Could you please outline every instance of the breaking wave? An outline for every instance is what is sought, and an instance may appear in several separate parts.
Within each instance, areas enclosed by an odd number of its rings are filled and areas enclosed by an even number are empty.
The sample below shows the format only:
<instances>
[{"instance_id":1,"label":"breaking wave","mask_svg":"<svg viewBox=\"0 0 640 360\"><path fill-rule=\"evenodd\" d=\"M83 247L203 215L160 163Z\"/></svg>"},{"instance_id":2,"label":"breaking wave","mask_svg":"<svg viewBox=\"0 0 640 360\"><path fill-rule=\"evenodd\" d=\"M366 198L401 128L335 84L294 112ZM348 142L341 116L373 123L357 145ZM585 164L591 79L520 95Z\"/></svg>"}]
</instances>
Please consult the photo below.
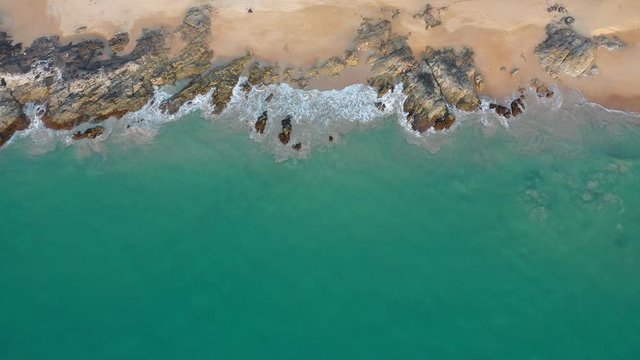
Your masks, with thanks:
<instances>
[{"instance_id":1,"label":"breaking wave","mask_svg":"<svg viewBox=\"0 0 640 360\"><path fill-rule=\"evenodd\" d=\"M77 146L80 151L86 153L106 151L105 142L135 144L147 144L153 141L159 130L166 123L177 121L194 112L199 112L200 116L217 124L223 124L240 131L246 131L251 139L281 160L306 157L312 149L326 147L335 142L340 142L341 136L358 129L366 129L380 125L384 121L393 120L399 124L408 142L422 146L434 154L454 138L451 134L461 127L476 126L488 136L504 132L523 141L527 138L539 138L543 132L567 138L575 137L581 131L577 125L586 119L600 124L624 122L638 125L638 115L607 109L597 104L590 103L577 91L553 87L555 95L552 99L540 99L531 88L526 93L526 111L519 117L508 119L502 118L489 108L490 102L508 103L516 94L503 100L483 98L480 111L466 112L451 108L458 121L451 129L440 132L431 131L421 134L413 130L408 122L402 106L406 98L401 84L380 98L374 88L361 84L355 84L340 90L306 90L296 89L287 84L260 85L246 92L241 87L247 78L241 77L233 90L232 97L223 114L213 115L214 107L210 101L215 89L184 104L176 114L168 115L159 108L161 103L172 96L176 89L171 87L158 88L150 101L139 110L128 114L120 119L110 119L100 123L106 131L95 140L72 141L72 132L85 130L97 124L85 123L70 131L54 131L45 127L41 118L46 109L43 104L27 104L23 110L31 122L29 128L16 134L13 140L23 141L30 138L30 151L35 154L45 153L59 146ZM290 142L284 146L279 140L278 135L282 130L282 119L291 116L292 129ZM255 122L265 111L269 119L263 134L255 130Z\"/></svg>"}]
</instances>

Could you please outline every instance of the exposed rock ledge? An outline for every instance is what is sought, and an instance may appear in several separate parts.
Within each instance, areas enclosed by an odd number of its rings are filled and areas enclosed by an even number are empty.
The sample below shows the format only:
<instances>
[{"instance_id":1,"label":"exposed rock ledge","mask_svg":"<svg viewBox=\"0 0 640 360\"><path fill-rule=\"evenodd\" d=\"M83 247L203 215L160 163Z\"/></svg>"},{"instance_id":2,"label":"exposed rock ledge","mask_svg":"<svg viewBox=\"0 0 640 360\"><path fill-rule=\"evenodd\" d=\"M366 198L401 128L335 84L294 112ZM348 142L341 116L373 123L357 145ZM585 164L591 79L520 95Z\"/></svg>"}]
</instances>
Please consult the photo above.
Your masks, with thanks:
<instances>
[{"instance_id":1,"label":"exposed rock ledge","mask_svg":"<svg viewBox=\"0 0 640 360\"><path fill-rule=\"evenodd\" d=\"M212 8L207 5L191 8L174 34L164 29L145 29L130 54L122 54L130 39L127 33L116 34L109 40L93 39L74 44L61 44L59 38L54 36L37 39L30 47L23 49L21 44L14 44L8 34L0 32L0 146L9 140L14 133L29 126L22 109L28 103L44 104L42 118L45 126L54 129L69 129L89 120L96 122L112 117L120 118L127 113L138 110L151 100L155 87L189 79L188 85L160 105L168 113L176 113L184 103L215 88L210 100L217 114L222 112L230 100L234 88L243 74L249 79L241 86L247 91L256 85L284 82L304 88L312 77L337 76L347 67L357 65L364 54L372 72L367 82L382 96L403 83L403 91L407 98L404 105L411 127L419 132L448 129L456 120L450 111L453 107L467 112L479 109L481 103L476 92L483 87L483 80L474 63L472 50L447 48L439 49L426 48L422 54L413 54L406 38L393 33L389 19L364 19L353 41L353 48L311 69L282 69L276 64L261 63L250 53L223 65L212 65L213 52L210 48ZM620 48L625 47L618 39L604 37L586 38L576 33L564 19L564 23L553 23L547 28L548 38L535 49L542 65L549 73L579 76L593 73L593 53L597 47ZM170 36L178 36L185 44L175 56L166 44ZM81 135L76 138L93 138L97 131Z\"/></svg>"}]
</instances>

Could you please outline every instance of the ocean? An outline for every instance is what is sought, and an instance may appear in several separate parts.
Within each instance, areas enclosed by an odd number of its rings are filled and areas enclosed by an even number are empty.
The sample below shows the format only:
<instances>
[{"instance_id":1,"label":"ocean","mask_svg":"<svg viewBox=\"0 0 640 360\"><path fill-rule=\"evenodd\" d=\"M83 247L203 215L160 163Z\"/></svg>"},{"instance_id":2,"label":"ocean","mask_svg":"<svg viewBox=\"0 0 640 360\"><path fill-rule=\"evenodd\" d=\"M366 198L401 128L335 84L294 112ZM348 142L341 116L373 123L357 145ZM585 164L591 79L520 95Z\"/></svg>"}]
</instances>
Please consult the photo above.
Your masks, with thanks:
<instances>
[{"instance_id":1,"label":"ocean","mask_svg":"<svg viewBox=\"0 0 640 360\"><path fill-rule=\"evenodd\" d=\"M270 107L282 107L286 99L308 105L306 125L296 121L293 133L304 143L302 151L278 150L274 129L264 138L247 135L247 123L260 109L245 105L213 120L202 111L190 112L156 127L124 127L149 120L150 113L133 115L110 128L107 138L73 144L40 128L18 137L0 153L0 359L459 359L640 359L640 119L565 96L563 104L533 104L525 115L507 122L489 113L461 114L459 126L445 133L416 136L399 124L397 113L350 122L341 118L364 112L370 94L364 89L350 89L365 97L354 106L336 101L338 93L290 94ZM330 109L304 102L318 95Z\"/></svg>"}]
</instances>

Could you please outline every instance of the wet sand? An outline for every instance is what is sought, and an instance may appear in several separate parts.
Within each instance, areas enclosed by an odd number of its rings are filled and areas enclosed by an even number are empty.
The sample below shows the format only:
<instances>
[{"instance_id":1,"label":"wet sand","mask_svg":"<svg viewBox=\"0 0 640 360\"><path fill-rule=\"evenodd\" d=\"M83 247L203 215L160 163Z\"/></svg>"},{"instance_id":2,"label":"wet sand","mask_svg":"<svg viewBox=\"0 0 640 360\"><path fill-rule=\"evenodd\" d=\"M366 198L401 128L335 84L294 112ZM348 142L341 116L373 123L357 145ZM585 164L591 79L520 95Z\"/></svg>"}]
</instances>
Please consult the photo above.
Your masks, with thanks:
<instances>
[{"instance_id":1,"label":"wet sand","mask_svg":"<svg viewBox=\"0 0 640 360\"><path fill-rule=\"evenodd\" d=\"M383 7L399 7L400 13L393 21L396 32L407 35L414 52L419 53L427 46L468 46L474 49L477 63L486 80L486 93L496 97L506 97L521 86L527 86L531 78L537 77L549 82L553 81L540 68L533 53L534 47L544 39L544 26L563 14L546 12L547 2L543 0L529 0L509 1L491 0L429 1L436 8L447 7L440 12L442 26L426 30L422 20L412 16L423 9L427 1L408 0L399 5L390 0L257 0L242 2L235 0L208 1L204 0L21 0L0 0L0 29L11 33L17 40L27 44L39 36L57 34L65 37L78 36L77 28L88 27L81 34L107 37L119 31L130 31L135 39L145 27L158 26L175 27L189 6L208 3L214 6L212 46L218 61L238 56L251 49L258 58L288 66L311 66L326 58L342 54L348 48L362 17L384 16ZM563 76L556 81L559 85L579 89L590 99L607 106L640 112L640 72L635 65L640 59L640 3L636 0L567 0L562 3L577 20L574 26L585 35L616 34L628 43L628 48L619 53L599 52L595 60L600 68L600 76L577 80ZM365 80L366 70L349 73L348 81ZM346 82L333 80L317 86L341 85Z\"/></svg>"}]
</instances>

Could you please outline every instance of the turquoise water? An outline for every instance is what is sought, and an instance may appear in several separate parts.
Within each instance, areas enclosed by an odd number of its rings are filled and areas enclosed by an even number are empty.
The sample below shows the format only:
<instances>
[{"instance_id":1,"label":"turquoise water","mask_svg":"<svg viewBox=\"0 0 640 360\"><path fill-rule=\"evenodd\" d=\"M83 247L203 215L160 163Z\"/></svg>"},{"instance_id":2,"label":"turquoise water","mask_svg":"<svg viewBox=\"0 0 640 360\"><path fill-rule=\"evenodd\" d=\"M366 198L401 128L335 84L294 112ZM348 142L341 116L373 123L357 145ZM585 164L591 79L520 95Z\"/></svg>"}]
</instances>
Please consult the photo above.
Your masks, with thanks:
<instances>
[{"instance_id":1,"label":"turquoise water","mask_svg":"<svg viewBox=\"0 0 640 360\"><path fill-rule=\"evenodd\" d=\"M0 152L0 359L621 359L640 359L640 127L635 119L583 107L570 113L522 120L506 128L468 123L445 136L431 136L439 151L410 143L397 124L390 120L365 131L352 131L332 146L312 151L305 160L274 161L274 155L251 141L245 133L193 117L163 127L151 145L129 145L107 141L100 153L88 153L80 146L58 148L42 155L30 155L29 140L23 138Z\"/></svg>"}]
</instances>

